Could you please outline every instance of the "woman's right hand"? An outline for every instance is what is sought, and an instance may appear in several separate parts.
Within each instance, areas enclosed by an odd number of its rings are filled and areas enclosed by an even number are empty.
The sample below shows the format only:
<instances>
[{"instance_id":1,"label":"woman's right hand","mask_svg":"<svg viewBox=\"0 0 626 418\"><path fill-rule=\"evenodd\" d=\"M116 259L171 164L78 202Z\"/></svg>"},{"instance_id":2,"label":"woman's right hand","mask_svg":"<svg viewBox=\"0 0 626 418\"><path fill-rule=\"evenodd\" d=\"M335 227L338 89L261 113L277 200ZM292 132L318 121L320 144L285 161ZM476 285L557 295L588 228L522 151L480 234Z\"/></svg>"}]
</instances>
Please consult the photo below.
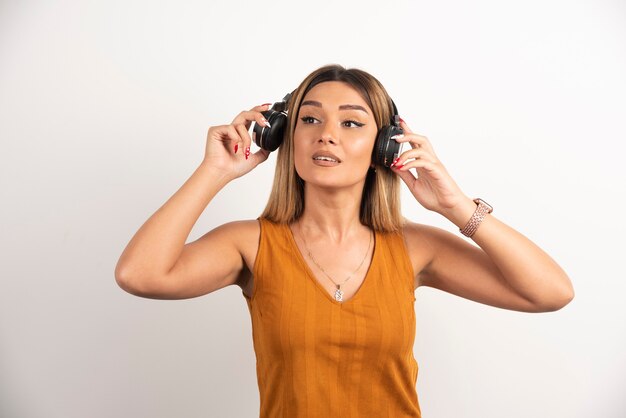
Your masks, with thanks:
<instances>
[{"instance_id":1,"label":"woman's right hand","mask_svg":"<svg viewBox=\"0 0 626 418\"><path fill-rule=\"evenodd\" d=\"M233 119L230 125L220 125L210 127L207 136L205 155L202 164L220 172L230 179L234 179L244 175L268 158L270 151L260 149L251 155L249 152L252 141L248 131L253 121L262 126L267 126L261 111L268 110L269 104L254 107L248 111L243 111ZM249 153L246 159L246 149Z\"/></svg>"}]
</instances>

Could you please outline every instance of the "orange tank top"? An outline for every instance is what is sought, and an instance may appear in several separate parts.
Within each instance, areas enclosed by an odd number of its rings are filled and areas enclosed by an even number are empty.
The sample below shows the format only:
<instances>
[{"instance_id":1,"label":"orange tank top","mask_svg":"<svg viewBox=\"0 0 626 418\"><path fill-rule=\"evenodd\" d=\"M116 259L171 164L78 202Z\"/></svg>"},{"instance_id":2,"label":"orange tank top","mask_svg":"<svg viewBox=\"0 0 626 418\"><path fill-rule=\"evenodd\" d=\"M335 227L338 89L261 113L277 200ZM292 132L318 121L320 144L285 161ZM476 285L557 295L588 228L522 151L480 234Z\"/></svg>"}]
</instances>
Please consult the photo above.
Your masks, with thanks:
<instances>
[{"instance_id":1,"label":"orange tank top","mask_svg":"<svg viewBox=\"0 0 626 418\"><path fill-rule=\"evenodd\" d=\"M250 299L244 294L251 317L257 376L260 398L260 418L297 417L352 418L422 418L416 390L418 365L413 355L416 322L414 307L413 269L401 234L375 232L374 253L368 272L357 293L346 301L336 301L312 274L297 246L289 226L258 218L261 226L259 247L253 270L253 292Z\"/></svg>"}]
</instances>

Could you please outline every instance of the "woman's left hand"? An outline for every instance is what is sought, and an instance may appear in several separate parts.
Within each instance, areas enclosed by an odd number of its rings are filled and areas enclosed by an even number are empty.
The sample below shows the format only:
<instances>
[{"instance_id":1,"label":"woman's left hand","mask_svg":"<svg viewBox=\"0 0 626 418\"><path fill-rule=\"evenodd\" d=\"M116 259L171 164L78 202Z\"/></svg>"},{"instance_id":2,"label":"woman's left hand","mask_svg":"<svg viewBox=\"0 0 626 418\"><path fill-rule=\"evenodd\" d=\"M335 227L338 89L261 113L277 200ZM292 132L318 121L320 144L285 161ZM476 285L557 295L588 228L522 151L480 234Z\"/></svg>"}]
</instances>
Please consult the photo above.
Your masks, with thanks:
<instances>
[{"instance_id":1,"label":"woman's left hand","mask_svg":"<svg viewBox=\"0 0 626 418\"><path fill-rule=\"evenodd\" d=\"M405 142L410 142L411 148L401 153L396 164L390 168L400 176L418 202L425 208L442 214L467 201L468 197L463 193L434 153L432 146L426 137L412 132L405 121L401 120L400 125L404 132L404 136L395 140L400 143ZM418 176L416 178L409 169L415 168Z\"/></svg>"}]
</instances>

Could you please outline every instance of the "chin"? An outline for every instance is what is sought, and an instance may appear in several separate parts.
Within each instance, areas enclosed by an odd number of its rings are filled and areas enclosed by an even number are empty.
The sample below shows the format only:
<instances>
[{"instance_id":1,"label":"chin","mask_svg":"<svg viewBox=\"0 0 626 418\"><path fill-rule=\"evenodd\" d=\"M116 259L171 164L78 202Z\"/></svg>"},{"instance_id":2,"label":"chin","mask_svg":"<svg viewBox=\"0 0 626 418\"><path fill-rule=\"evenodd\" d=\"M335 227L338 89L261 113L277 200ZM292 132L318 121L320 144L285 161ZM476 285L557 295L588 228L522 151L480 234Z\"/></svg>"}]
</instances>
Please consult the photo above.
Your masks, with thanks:
<instances>
[{"instance_id":1,"label":"chin","mask_svg":"<svg viewBox=\"0 0 626 418\"><path fill-rule=\"evenodd\" d=\"M312 173L309 171L303 176L298 173L304 182L313 186L323 188L330 188L337 189L341 188L352 187L360 183L364 184L366 177L366 173L361 177L348 176L344 173L331 174L329 173Z\"/></svg>"}]
</instances>

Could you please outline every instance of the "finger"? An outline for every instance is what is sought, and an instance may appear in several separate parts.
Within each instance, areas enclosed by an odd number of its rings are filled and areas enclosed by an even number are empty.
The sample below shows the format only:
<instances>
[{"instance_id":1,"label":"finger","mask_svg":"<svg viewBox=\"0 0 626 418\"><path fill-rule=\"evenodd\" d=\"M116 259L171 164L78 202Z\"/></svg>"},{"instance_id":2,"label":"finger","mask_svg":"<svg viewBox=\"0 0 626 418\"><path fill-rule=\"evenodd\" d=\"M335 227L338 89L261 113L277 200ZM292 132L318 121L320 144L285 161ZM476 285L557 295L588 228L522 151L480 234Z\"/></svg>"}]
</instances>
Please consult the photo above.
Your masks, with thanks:
<instances>
[{"instance_id":1,"label":"finger","mask_svg":"<svg viewBox=\"0 0 626 418\"><path fill-rule=\"evenodd\" d=\"M417 178L413 173L407 170L408 171L403 171L394 166L393 165L392 170L392 171L400 177L409 188L413 185Z\"/></svg>"},{"instance_id":2,"label":"finger","mask_svg":"<svg viewBox=\"0 0 626 418\"><path fill-rule=\"evenodd\" d=\"M263 126L268 126L264 116L260 111L254 110L248 111L242 111L235 117L231 123L233 125L242 124L246 125L246 129L249 129L251 122L254 121Z\"/></svg>"},{"instance_id":3,"label":"finger","mask_svg":"<svg viewBox=\"0 0 626 418\"><path fill-rule=\"evenodd\" d=\"M401 154L398 159L393 166L399 166L401 167L409 162L411 158L425 160L435 163L438 161L431 153L426 150L419 148L421 149L415 149L407 151Z\"/></svg>"},{"instance_id":4,"label":"finger","mask_svg":"<svg viewBox=\"0 0 626 418\"><path fill-rule=\"evenodd\" d=\"M423 159L417 159L407 162L406 164L393 166L392 169L397 172L405 172L412 168L419 168L429 172L434 172L437 168L437 164L429 160Z\"/></svg>"},{"instance_id":5,"label":"finger","mask_svg":"<svg viewBox=\"0 0 626 418\"><path fill-rule=\"evenodd\" d=\"M214 134L221 140L227 139L231 141L233 145L238 141L242 140L241 139L237 131L233 125L221 125L210 128L214 130Z\"/></svg>"},{"instance_id":6,"label":"finger","mask_svg":"<svg viewBox=\"0 0 626 418\"><path fill-rule=\"evenodd\" d=\"M270 105L272 105L272 103L265 103L265 104L257 106L256 106L250 110L253 111L262 112L268 110ZM248 129L249 131L252 122L250 121L249 121L245 123L246 129ZM263 117L262 122L263 126L268 121ZM258 120L257 123L259 123Z\"/></svg>"},{"instance_id":7,"label":"finger","mask_svg":"<svg viewBox=\"0 0 626 418\"><path fill-rule=\"evenodd\" d=\"M240 124L234 126L242 140L240 145L242 149L243 154L247 160L249 158L251 142L252 142L248 131L244 125Z\"/></svg>"},{"instance_id":8,"label":"finger","mask_svg":"<svg viewBox=\"0 0 626 418\"><path fill-rule=\"evenodd\" d=\"M261 163L266 160L269 157L270 151L262 149L259 149L258 151L250 155L250 157L255 166Z\"/></svg>"},{"instance_id":9,"label":"finger","mask_svg":"<svg viewBox=\"0 0 626 418\"><path fill-rule=\"evenodd\" d=\"M425 149L434 154L434 151L430 142L426 136L415 134L417 133L406 133L403 135L399 135L392 137L396 142L400 143L409 142L412 149L419 148Z\"/></svg>"},{"instance_id":10,"label":"finger","mask_svg":"<svg viewBox=\"0 0 626 418\"><path fill-rule=\"evenodd\" d=\"M243 141L240 135L235 126L231 125L224 125L224 129L223 133L227 138L231 140L228 146L230 147L233 152L238 152L242 145ZM237 145L237 151L234 150Z\"/></svg>"},{"instance_id":11,"label":"finger","mask_svg":"<svg viewBox=\"0 0 626 418\"><path fill-rule=\"evenodd\" d=\"M406 133L413 133L413 132L409 127L405 121L401 118L400 119L400 126L405 132Z\"/></svg>"},{"instance_id":12,"label":"finger","mask_svg":"<svg viewBox=\"0 0 626 418\"><path fill-rule=\"evenodd\" d=\"M264 103L266 104L259 105L254 107L249 110L253 111L260 111L267 110L272 103Z\"/></svg>"},{"instance_id":13,"label":"finger","mask_svg":"<svg viewBox=\"0 0 626 418\"><path fill-rule=\"evenodd\" d=\"M400 126L403 130L405 134L404 137L408 138L407 140L411 140L410 144L412 148L416 148L419 146L425 146L430 147L430 150L433 151L431 146L429 142L425 136L419 135L413 132L405 121L400 117Z\"/></svg>"}]
</instances>

